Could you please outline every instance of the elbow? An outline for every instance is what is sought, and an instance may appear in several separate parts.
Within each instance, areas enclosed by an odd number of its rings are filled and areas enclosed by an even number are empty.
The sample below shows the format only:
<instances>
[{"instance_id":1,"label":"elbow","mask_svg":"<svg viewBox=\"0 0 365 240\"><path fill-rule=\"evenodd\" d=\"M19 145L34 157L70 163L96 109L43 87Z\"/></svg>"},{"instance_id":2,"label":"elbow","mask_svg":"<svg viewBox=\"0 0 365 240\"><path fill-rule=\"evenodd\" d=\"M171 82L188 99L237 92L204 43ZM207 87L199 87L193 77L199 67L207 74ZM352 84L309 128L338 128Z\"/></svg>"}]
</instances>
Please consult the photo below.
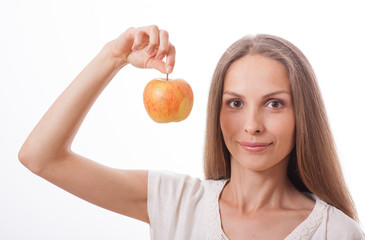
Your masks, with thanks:
<instances>
[{"instance_id":1,"label":"elbow","mask_svg":"<svg viewBox=\"0 0 365 240\"><path fill-rule=\"evenodd\" d=\"M41 171L41 164L39 164L39 159L36 154L31 151L31 148L27 147L27 143L24 143L24 144L21 148L18 153L18 158L21 164L23 165L32 172L38 175L40 175Z\"/></svg>"}]
</instances>

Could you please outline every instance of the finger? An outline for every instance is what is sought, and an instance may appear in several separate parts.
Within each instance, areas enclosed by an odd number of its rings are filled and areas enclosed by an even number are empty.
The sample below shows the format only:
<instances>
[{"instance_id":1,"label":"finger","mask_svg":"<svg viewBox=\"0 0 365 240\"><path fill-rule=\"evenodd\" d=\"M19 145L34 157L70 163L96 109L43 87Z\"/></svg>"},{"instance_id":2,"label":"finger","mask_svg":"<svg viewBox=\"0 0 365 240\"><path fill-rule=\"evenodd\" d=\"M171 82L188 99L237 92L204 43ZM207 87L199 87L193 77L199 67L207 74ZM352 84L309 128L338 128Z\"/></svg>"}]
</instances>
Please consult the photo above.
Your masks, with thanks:
<instances>
[{"instance_id":1,"label":"finger","mask_svg":"<svg viewBox=\"0 0 365 240\"><path fill-rule=\"evenodd\" d=\"M147 31L149 36L149 43L147 49L147 53L151 55L155 54L156 50L158 49L159 43L159 29L156 25L152 25L152 26L147 27Z\"/></svg>"},{"instance_id":2,"label":"finger","mask_svg":"<svg viewBox=\"0 0 365 240\"><path fill-rule=\"evenodd\" d=\"M142 31L138 29L136 29L134 33L134 42L132 47L132 51L136 51L142 48L143 41L145 33Z\"/></svg>"},{"instance_id":3,"label":"finger","mask_svg":"<svg viewBox=\"0 0 365 240\"><path fill-rule=\"evenodd\" d=\"M166 56L166 64L164 61L160 60L156 57L152 58L149 59L146 65L146 68L153 68L161 72L161 73L168 74L172 72L175 64L175 59L176 51L174 46L170 43L169 44L168 52Z\"/></svg>"},{"instance_id":4,"label":"finger","mask_svg":"<svg viewBox=\"0 0 365 240\"><path fill-rule=\"evenodd\" d=\"M157 53L157 57L159 60L163 60L168 51L169 45L169 36L168 32L164 30L160 30L159 35L159 40L160 44L159 45L159 49Z\"/></svg>"},{"instance_id":5,"label":"finger","mask_svg":"<svg viewBox=\"0 0 365 240\"><path fill-rule=\"evenodd\" d=\"M165 70L167 74L171 73L173 70L175 64L175 60L176 50L174 46L170 43L169 44L168 51L166 57L166 66Z\"/></svg>"},{"instance_id":6,"label":"finger","mask_svg":"<svg viewBox=\"0 0 365 240\"><path fill-rule=\"evenodd\" d=\"M166 66L165 62L162 61L157 59L158 58L152 58L148 61L147 66L147 68L152 68L157 70L161 72L162 73L166 74Z\"/></svg>"}]
</instances>

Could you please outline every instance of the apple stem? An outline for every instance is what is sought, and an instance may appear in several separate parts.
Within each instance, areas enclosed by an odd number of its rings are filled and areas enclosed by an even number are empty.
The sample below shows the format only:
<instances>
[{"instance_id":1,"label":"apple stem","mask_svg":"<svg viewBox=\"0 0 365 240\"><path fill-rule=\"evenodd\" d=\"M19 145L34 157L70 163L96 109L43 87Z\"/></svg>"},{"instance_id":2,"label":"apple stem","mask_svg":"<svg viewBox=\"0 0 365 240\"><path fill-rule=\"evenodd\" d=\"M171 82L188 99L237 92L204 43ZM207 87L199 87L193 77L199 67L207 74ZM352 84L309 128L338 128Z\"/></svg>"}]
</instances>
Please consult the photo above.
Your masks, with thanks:
<instances>
[{"instance_id":1,"label":"apple stem","mask_svg":"<svg viewBox=\"0 0 365 240\"><path fill-rule=\"evenodd\" d=\"M168 75L167 73L166 81L168 81Z\"/></svg>"}]
</instances>

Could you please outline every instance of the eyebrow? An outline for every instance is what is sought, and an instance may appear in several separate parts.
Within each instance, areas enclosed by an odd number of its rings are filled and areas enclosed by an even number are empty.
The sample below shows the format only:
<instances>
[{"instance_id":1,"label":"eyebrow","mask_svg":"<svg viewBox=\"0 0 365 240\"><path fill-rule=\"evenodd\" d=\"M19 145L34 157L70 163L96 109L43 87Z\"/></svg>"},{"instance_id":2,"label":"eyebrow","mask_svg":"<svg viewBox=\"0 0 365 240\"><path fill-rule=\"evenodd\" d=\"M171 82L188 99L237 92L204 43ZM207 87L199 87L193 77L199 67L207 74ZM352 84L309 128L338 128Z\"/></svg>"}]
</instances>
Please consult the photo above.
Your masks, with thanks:
<instances>
[{"instance_id":1,"label":"eyebrow","mask_svg":"<svg viewBox=\"0 0 365 240\"><path fill-rule=\"evenodd\" d=\"M289 92L282 90L273 92L266 94L261 98L268 98L275 95L280 94L286 94L290 96L291 94ZM226 94L236 97L241 98L245 98L244 96L234 92L230 91L225 91L224 90L223 95Z\"/></svg>"}]
</instances>

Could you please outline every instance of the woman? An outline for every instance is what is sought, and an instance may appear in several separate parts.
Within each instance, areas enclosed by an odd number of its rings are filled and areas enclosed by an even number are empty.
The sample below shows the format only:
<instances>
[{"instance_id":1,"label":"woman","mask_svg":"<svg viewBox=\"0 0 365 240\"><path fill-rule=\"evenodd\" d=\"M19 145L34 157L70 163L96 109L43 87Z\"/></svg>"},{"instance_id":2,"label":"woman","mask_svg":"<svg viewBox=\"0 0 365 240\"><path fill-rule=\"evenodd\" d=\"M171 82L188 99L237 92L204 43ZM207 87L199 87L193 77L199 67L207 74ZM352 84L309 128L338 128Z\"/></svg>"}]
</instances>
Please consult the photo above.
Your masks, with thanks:
<instances>
[{"instance_id":1,"label":"woman","mask_svg":"<svg viewBox=\"0 0 365 240\"><path fill-rule=\"evenodd\" d=\"M298 49L282 39L264 35L253 38L244 38L230 47L219 62L213 78L208 105L205 166L206 181L166 172L118 170L103 166L71 151L71 144L85 116L98 96L119 70L128 64L141 68L154 68L164 73L171 73L175 62L175 47L169 42L168 33L154 25L140 28L130 28L116 39L106 44L103 48L53 104L29 136L19 153L19 160L33 172L66 190L94 204L150 224L152 239L348 239L365 239L357 221L356 212L343 180L314 75L308 62Z\"/></svg>"}]
</instances>

